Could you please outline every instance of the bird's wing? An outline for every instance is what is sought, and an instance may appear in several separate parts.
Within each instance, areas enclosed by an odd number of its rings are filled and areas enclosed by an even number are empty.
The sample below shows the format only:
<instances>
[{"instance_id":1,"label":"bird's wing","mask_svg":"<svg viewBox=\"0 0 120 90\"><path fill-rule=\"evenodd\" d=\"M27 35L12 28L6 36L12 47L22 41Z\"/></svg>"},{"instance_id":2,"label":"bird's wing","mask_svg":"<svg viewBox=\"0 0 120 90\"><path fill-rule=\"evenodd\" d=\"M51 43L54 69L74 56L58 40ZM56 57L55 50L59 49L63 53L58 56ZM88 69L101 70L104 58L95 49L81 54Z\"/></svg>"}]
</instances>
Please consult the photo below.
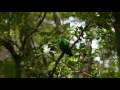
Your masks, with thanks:
<instances>
[{"instance_id":1,"label":"bird's wing","mask_svg":"<svg viewBox=\"0 0 120 90\"><path fill-rule=\"evenodd\" d=\"M69 48L69 42L64 38L60 38L59 41L59 46L62 51L68 50Z\"/></svg>"}]
</instances>

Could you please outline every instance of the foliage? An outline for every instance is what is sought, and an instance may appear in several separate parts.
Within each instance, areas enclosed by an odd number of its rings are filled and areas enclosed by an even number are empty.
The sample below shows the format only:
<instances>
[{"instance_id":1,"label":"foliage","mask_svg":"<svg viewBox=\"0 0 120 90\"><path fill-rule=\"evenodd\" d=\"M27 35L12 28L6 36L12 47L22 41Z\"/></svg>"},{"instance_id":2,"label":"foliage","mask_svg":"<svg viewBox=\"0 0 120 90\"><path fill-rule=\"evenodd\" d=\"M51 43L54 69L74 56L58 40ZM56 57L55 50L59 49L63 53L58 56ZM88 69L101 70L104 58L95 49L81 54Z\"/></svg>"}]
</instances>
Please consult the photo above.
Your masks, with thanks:
<instances>
[{"instance_id":1,"label":"foliage","mask_svg":"<svg viewBox=\"0 0 120 90\"><path fill-rule=\"evenodd\" d=\"M44 18L44 12L1 12L0 15L0 45L4 47L4 43L3 41L5 40L11 44L17 56L16 57L18 58L13 58L12 57L11 62L13 61L13 63L9 63L5 60L4 60L0 63L1 65L1 73L4 74L4 77L15 77L15 73L14 69L16 64L15 61L20 60L20 67L22 77L33 78L46 78L50 77L51 73L56 65L55 72L53 73L53 77L56 78L110 78L115 77L115 78L119 77L120 73L118 65L118 59L119 57L116 50L116 43L115 36L116 34L114 26L114 20L115 22L114 14L111 12L61 12L57 13L60 20L60 21L58 26L62 28L64 30L59 31L59 27L58 29L55 21L55 17L53 13L51 12L47 12L46 16ZM57 40L61 35L62 34L69 42L73 56L71 57L65 54L61 55L62 52L59 47L59 42L58 44ZM6 73L10 68L11 70L9 71L12 71L11 75L6 75ZM25 37L26 38L25 47L24 45ZM38 26L39 21L40 22L42 23ZM55 63L59 60L58 64ZM73 47L71 46L75 43ZM14 57L12 53L10 54ZM43 21L40 20L43 18ZM11 64L15 63L15 65ZM8 70L5 68L9 68ZM10 51L10 49L7 50Z\"/></svg>"}]
</instances>

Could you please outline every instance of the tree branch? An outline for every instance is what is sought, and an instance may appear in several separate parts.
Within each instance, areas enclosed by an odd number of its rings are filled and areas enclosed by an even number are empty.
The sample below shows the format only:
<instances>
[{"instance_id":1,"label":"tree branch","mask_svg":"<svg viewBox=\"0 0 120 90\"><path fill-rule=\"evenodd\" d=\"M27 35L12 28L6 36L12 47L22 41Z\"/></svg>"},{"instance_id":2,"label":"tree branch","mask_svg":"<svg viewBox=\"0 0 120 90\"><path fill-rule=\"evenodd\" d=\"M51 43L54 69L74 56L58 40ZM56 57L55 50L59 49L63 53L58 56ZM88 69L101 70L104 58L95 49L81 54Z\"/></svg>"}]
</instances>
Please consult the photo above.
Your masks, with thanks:
<instances>
[{"instance_id":1,"label":"tree branch","mask_svg":"<svg viewBox=\"0 0 120 90\"><path fill-rule=\"evenodd\" d=\"M53 12L55 22L58 35L60 36L64 34L64 29L62 27L61 23L60 18L57 14L56 12Z\"/></svg>"},{"instance_id":2,"label":"tree branch","mask_svg":"<svg viewBox=\"0 0 120 90\"><path fill-rule=\"evenodd\" d=\"M93 19L91 19L88 23L83 30L82 29L78 37L77 38L77 39L72 45L70 48L71 50L75 45L80 39L80 36L83 36L83 32L87 30L88 27Z\"/></svg>"},{"instance_id":3,"label":"tree branch","mask_svg":"<svg viewBox=\"0 0 120 90\"><path fill-rule=\"evenodd\" d=\"M43 19L40 19L35 29L25 36L25 37L22 44L21 49L22 50L24 50L25 44L27 40L31 35L37 31L39 27L42 23L46 15L46 12L45 12L42 18ZM40 12L40 14L41 14L41 13Z\"/></svg>"},{"instance_id":4,"label":"tree branch","mask_svg":"<svg viewBox=\"0 0 120 90\"><path fill-rule=\"evenodd\" d=\"M20 49L19 45L15 42L7 38L5 39L11 43L11 44L16 46L18 50L19 49L20 51Z\"/></svg>"},{"instance_id":5,"label":"tree branch","mask_svg":"<svg viewBox=\"0 0 120 90\"><path fill-rule=\"evenodd\" d=\"M17 55L13 47L12 43L5 39L0 38L0 45L3 45L11 54L14 59L15 61L19 55Z\"/></svg>"},{"instance_id":6,"label":"tree branch","mask_svg":"<svg viewBox=\"0 0 120 90\"><path fill-rule=\"evenodd\" d=\"M55 73L57 66L59 62L64 55L64 52L62 52L60 56L59 55L57 62L56 60L55 65L53 69L51 74L48 76L51 78L53 78L53 74Z\"/></svg>"},{"instance_id":7,"label":"tree branch","mask_svg":"<svg viewBox=\"0 0 120 90\"><path fill-rule=\"evenodd\" d=\"M75 45L80 39L80 36L83 36L83 32L87 30L88 27L93 19L91 19L88 23L83 30L82 29L80 35L79 33L78 39L74 42L70 48L71 50ZM56 70L58 64L61 59L64 55L64 52L62 52L60 56L59 56L57 61L56 62L51 74L48 76L51 78L53 78L53 76Z\"/></svg>"}]
</instances>

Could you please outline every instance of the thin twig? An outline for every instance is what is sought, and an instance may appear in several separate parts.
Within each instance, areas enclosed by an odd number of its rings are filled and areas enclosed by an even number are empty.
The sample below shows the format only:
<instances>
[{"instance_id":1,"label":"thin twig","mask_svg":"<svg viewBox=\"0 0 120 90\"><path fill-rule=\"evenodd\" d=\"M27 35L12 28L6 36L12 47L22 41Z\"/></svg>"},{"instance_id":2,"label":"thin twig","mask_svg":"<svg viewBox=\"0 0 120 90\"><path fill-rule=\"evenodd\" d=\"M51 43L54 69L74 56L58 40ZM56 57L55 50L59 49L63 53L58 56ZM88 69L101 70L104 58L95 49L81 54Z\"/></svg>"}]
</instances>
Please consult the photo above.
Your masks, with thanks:
<instances>
[{"instance_id":1,"label":"thin twig","mask_svg":"<svg viewBox=\"0 0 120 90\"><path fill-rule=\"evenodd\" d=\"M69 64L63 63L62 61L63 64L73 69L74 69L75 73L76 72L82 73L88 76L92 77L93 76L85 72L78 70L73 66Z\"/></svg>"}]
</instances>

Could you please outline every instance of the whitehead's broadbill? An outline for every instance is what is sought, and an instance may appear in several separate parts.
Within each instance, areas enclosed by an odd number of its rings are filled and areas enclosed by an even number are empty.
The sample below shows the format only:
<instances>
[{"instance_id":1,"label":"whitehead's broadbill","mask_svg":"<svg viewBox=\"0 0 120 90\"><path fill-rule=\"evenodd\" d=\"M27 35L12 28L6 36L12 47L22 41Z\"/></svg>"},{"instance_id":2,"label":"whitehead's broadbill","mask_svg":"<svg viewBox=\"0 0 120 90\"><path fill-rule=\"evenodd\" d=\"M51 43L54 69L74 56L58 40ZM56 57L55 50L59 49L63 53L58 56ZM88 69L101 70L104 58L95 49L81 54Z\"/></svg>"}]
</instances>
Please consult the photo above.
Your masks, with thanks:
<instances>
[{"instance_id":1,"label":"whitehead's broadbill","mask_svg":"<svg viewBox=\"0 0 120 90\"><path fill-rule=\"evenodd\" d=\"M62 38L64 37L58 39L60 50L67 54L67 55L72 56L73 56L73 55L70 48L69 43L66 38Z\"/></svg>"}]
</instances>

